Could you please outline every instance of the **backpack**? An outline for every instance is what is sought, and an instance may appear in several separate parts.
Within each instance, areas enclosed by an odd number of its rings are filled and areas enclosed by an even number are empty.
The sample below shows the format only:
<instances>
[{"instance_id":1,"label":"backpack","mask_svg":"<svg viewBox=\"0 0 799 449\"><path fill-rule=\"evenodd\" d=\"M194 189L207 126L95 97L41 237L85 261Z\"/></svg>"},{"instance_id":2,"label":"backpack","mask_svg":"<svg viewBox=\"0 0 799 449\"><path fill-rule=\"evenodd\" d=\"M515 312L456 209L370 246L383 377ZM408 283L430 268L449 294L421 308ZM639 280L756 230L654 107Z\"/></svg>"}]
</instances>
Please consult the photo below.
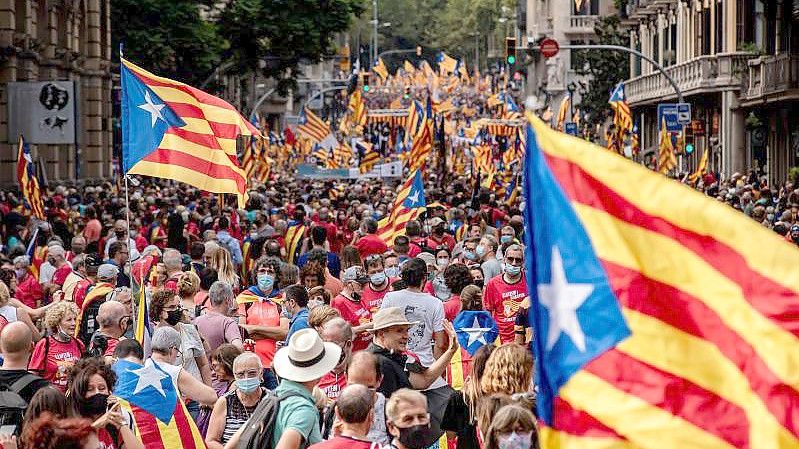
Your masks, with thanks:
<instances>
[{"instance_id":1,"label":"backpack","mask_svg":"<svg viewBox=\"0 0 799 449\"><path fill-rule=\"evenodd\" d=\"M297 393L289 392L284 395L280 396L273 394L268 394L263 397L249 419L240 437L238 448L245 449L273 449L272 443L280 402L292 396L303 397Z\"/></svg>"},{"instance_id":2,"label":"backpack","mask_svg":"<svg viewBox=\"0 0 799 449\"><path fill-rule=\"evenodd\" d=\"M20 396L20 392L40 377L27 373L8 386L8 385L0 386L0 417L0 428L7 426L14 426L13 435L20 435L24 413L28 405L26 401Z\"/></svg>"}]
</instances>

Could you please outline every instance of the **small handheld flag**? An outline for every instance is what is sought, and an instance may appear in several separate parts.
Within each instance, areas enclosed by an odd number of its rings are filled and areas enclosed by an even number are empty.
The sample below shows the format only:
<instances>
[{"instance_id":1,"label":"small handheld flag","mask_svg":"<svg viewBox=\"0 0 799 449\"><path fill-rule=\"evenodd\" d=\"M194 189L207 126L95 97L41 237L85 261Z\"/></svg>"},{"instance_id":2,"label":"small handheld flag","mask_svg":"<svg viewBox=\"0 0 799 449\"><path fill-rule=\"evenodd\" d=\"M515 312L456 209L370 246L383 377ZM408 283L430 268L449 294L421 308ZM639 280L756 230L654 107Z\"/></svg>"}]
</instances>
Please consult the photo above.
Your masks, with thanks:
<instances>
[{"instance_id":1,"label":"small handheld flag","mask_svg":"<svg viewBox=\"0 0 799 449\"><path fill-rule=\"evenodd\" d=\"M473 356L481 346L492 345L499 335L498 326L488 311L461 311L454 319L453 324L458 340L460 346L466 349L469 354Z\"/></svg>"}]
</instances>

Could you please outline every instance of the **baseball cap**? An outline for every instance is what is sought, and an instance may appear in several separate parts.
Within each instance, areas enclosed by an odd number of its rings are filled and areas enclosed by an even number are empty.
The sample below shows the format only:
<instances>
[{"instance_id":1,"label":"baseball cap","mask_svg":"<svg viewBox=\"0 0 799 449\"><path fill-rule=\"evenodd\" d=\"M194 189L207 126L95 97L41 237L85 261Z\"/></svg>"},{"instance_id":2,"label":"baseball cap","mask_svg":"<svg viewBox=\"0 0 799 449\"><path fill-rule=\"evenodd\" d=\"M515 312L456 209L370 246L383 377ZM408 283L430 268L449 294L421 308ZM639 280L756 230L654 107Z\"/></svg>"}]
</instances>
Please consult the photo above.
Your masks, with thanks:
<instances>
[{"instance_id":1,"label":"baseball cap","mask_svg":"<svg viewBox=\"0 0 799 449\"><path fill-rule=\"evenodd\" d=\"M369 278L365 270L360 266L352 266L347 268L343 274L341 280L342 282L346 282L355 281L361 284L365 284L369 283Z\"/></svg>"}]
</instances>

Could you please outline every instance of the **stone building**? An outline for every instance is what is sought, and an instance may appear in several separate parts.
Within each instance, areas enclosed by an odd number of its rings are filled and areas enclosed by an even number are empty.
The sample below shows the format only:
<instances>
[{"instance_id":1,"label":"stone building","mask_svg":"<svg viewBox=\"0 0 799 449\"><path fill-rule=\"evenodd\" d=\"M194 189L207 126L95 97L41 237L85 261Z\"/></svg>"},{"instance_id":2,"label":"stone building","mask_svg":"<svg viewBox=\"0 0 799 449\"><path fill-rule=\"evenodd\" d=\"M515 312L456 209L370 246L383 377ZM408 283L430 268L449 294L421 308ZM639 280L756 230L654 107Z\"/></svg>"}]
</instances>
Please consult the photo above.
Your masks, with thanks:
<instances>
[{"instance_id":1,"label":"stone building","mask_svg":"<svg viewBox=\"0 0 799 449\"><path fill-rule=\"evenodd\" d=\"M726 176L753 168L766 173L772 182L784 181L789 167L799 165L799 126L795 113L799 96L799 35L796 24L799 19L799 0L630 0L626 7L632 47L662 64L692 106L692 130L697 151L684 159L683 169L692 171L704 150L710 151L710 168ZM664 76L647 63L630 57L631 79L626 81L626 95L641 129L643 150L654 150L657 143L657 103L676 102L676 94Z\"/></svg>"},{"instance_id":2,"label":"stone building","mask_svg":"<svg viewBox=\"0 0 799 449\"><path fill-rule=\"evenodd\" d=\"M34 160L40 160L47 180L71 180L91 178L110 178L112 174L112 145L113 129L111 65L110 0L0 0L0 163L4 167L15 167L17 155L16 135L11 135L9 119L13 121L20 118L9 117L9 94L12 82L57 81L73 81L74 87L75 144L30 144ZM9 185L16 183L15 169L5 169L0 172L0 184Z\"/></svg>"}]
</instances>

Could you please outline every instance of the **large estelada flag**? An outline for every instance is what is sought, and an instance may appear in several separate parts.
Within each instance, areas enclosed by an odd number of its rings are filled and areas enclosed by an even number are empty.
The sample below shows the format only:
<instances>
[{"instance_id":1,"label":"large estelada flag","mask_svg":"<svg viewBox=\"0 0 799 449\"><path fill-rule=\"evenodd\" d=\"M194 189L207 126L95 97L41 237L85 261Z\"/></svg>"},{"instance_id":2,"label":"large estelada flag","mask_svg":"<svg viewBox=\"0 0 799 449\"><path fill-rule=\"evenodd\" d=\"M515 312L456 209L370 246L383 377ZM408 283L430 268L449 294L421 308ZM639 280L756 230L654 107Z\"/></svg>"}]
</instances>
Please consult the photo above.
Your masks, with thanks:
<instances>
[{"instance_id":1,"label":"large estelada flag","mask_svg":"<svg viewBox=\"0 0 799 449\"><path fill-rule=\"evenodd\" d=\"M204 440L178 393L170 376L150 361L144 366L124 360L119 360L112 366L118 378L113 394L119 398L122 408L132 416L134 432L147 449L206 449Z\"/></svg>"},{"instance_id":2,"label":"large estelada flag","mask_svg":"<svg viewBox=\"0 0 799 449\"><path fill-rule=\"evenodd\" d=\"M399 192L389 215L379 221L378 230L377 235L388 245L393 245L394 238L405 233L405 227L408 221L416 219L420 214L426 211L426 203L424 191L424 186L421 169L411 172L406 180L400 188Z\"/></svg>"},{"instance_id":3,"label":"large estelada flag","mask_svg":"<svg viewBox=\"0 0 799 449\"><path fill-rule=\"evenodd\" d=\"M17 177L21 191L32 215L41 220L45 220L45 215L41 193L40 184L27 142L24 139L20 134L18 146Z\"/></svg>"},{"instance_id":4,"label":"large estelada flag","mask_svg":"<svg viewBox=\"0 0 799 449\"><path fill-rule=\"evenodd\" d=\"M531 297L531 321L535 336L539 418L544 422L541 430L542 448L799 448L799 251L770 230L720 202L585 141L552 130L531 116L525 174L526 266Z\"/></svg>"},{"instance_id":5,"label":"large estelada flag","mask_svg":"<svg viewBox=\"0 0 799 449\"><path fill-rule=\"evenodd\" d=\"M247 194L247 177L239 163L237 155L237 140L239 136L259 135L258 130L225 101L183 83L157 76L122 58L121 72L122 100L123 172L177 180L210 192L237 194L240 207L245 205Z\"/></svg>"}]
</instances>

